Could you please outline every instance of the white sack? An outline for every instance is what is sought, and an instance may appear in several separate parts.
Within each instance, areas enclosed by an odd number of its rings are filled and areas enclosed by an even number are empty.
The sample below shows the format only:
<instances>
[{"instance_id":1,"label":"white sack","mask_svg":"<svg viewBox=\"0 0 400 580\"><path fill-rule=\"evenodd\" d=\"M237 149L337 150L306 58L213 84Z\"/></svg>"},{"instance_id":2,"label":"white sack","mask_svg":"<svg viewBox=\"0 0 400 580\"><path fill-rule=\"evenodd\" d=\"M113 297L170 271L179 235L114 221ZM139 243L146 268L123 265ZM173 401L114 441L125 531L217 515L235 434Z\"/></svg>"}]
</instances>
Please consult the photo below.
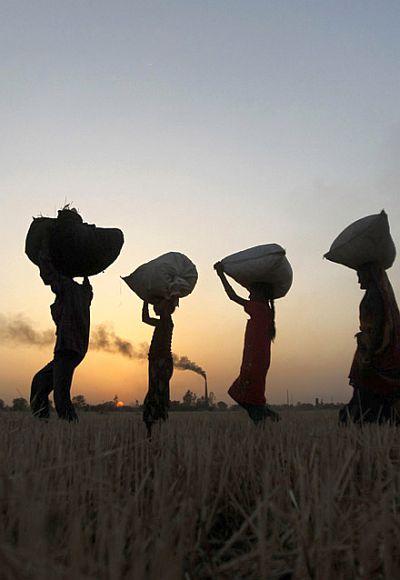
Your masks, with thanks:
<instances>
[{"instance_id":1,"label":"white sack","mask_svg":"<svg viewBox=\"0 0 400 580\"><path fill-rule=\"evenodd\" d=\"M188 257L183 254L176 252L169 252L149 262L142 265L134 271L131 275L122 278L133 291L142 299L151 303L158 298L170 298L174 296L181 298L190 294L193 290L196 284L198 277L197 271L195 266Z\"/></svg>"},{"instance_id":2,"label":"white sack","mask_svg":"<svg viewBox=\"0 0 400 580\"><path fill-rule=\"evenodd\" d=\"M344 265L356 270L367 263L375 263L386 269L391 268L396 256L396 249L390 233L390 229L387 214L383 210L381 213L372 215L359 219L347 227L334 241L329 251L323 256L331 261Z\"/></svg>"},{"instance_id":3,"label":"white sack","mask_svg":"<svg viewBox=\"0 0 400 580\"><path fill-rule=\"evenodd\" d=\"M251 284L259 282L270 284L273 288L273 298L277 299L286 295L292 285L293 275L292 269L289 262L286 257L286 252L282 247L276 244L268 244L250 248L231 255L223 259L222 262L224 272L244 287L249 288Z\"/></svg>"}]
</instances>

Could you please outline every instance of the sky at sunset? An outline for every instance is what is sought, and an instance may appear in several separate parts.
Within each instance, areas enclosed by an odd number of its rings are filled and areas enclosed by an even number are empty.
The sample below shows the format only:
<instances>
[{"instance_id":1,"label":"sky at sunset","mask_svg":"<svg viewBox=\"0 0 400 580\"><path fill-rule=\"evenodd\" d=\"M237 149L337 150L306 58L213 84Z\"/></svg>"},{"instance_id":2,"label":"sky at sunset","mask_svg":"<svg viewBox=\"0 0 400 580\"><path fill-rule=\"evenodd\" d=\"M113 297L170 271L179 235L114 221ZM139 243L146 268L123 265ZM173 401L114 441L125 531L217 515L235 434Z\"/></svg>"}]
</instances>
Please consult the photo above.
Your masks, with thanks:
<instances>
[{"instance_id":1,"label":"sky at sunset","mask_svg":"<svg viewBox=\"0 0 400 580\"><path fill-rule=\"evenodd\" d=\"M136 344L150 341L152 328L141 324L141 302L119 278L160 254L171 250L185 252L199 268L198 286L176 311L173 351L194 360L208 372L210 391L230 403L226 390L239 372L246 316L241 308L227 299L211 265L228 254L257 244L278 243L285 247L295 275L291 293L276 303L277 338L273 346L271 369L267 379L267 397L271 403L285 402L287 389L294 401L326 400L345 401L350 395L347 377L355 346L354 335L358 328L358 305L362 295L353 271L321 259L335 237L351 221L386 208L395 244L400 245L400 5L398 1L231 0L131 1L77 0L0 1L0 146L1 316L24 315L38 331L53 328L49 307L54 297L24 253L25 236L33 215L53 215L66 202L72 202L87 222L123 229L126 241L119 259L103 274L93 277L92 325L108 323L117 335ZM74 376L73 394L83 393L92 402L112 399L116 393L125 403L144 399L147 379L146 362L91 349ZM29 397L31 376L52 357L52 348L4 342L0 343L0 397L9 403L15 396ZM171 385L171 399L180 399L188 388L201 395L204 383L198 374L176 370ZM396 293L400 298L400 261L388 272Z\"/></svg>"}]
</instances>

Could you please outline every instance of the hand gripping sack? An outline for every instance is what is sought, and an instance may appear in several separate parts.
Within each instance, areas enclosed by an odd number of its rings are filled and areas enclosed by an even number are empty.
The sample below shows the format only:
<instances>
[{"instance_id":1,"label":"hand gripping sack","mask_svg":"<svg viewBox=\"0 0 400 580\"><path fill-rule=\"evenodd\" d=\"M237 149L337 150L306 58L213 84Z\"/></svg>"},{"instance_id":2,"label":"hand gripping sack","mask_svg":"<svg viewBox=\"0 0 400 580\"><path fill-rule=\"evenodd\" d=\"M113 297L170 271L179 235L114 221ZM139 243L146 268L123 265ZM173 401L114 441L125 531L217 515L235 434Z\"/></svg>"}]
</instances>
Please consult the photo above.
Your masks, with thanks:
<instances>
[{"instance_id":1,"label":"hand gripping sack","mask_svg":"<svg viewBox=\"0 0 400 580\"><path fill-rule=\"evenodd\" d=\"M34 219L29 229L26 239L25 251L30 260L37 265L40 251L43 245L43 240L47 238L49 245L49 250L52 261L56 269L63 274L70 277L90 276L101 273L116 260L122 248L124 240L122 231L115 228L99 228L94 225L84 223L80 215L73 211L65 209L58 212L58 218L43 217Z\"/></svg>"},{"instance_id":2,"label":"hand gripping sack","mask_svg":"<svg viewBox=\"0 0 400 580\"><path fill-rule=\"evenodd\" d=\"M334 241L329 251L323 256L333 262L341 264L353 269L357 270L367 263L375 263L386 269L392 266L396 256L396 249L390 233L390 229L387 214L383 210L381 213L372 215L359 219L347 227Z\"/></svg>"},{"instance_id":3,"label":"hand gripping sack","mask_svg":"<svg viewBox=\"0 0 400 580\"><path fill-rule=\"evenodd\" d=\"M286 295L292 285L293 275L292 269L290 264L286 257L286 252L282 247L276 244L267 244L250 248L231 255L222 260L224 272L244 287L248 288L254 283L261 282L269 284L273 287L273 299L281 298Z\"/></svg>"},{"instance_id":4,"label":"hand gripping sack","mask_svg":"<svg viewBox=\"0 0 400 580\"><path fill-rule=\"evenodd\" d=\"M188 257L181 253L177 252L169 252L149 262L142 265L138 268L130 275L122 278L131 289L143 300L151 303L160 298L170 298L174 296L181 298L190 294L193 290L196 284L198 277L197 271L195 266Z\"/></svg>"}]
</instances>

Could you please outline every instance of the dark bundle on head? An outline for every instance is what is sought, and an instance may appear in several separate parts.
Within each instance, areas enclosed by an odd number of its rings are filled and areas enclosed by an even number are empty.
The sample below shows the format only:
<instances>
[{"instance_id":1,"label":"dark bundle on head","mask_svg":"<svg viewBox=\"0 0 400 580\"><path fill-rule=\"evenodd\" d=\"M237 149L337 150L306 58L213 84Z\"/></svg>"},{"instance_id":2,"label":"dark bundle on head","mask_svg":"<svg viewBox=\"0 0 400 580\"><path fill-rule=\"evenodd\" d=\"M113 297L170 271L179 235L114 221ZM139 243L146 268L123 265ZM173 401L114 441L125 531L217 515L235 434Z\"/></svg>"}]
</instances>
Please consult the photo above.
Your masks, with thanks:
<instances>
[{"instance_id":1,"label":"dark bundle on head","mask_svg":"<svg viewBox=\"0 0 400 580\"><path fill-rule=\"evenodd\" d=\"M60 209L57 213L57 219L63 222L77 223L81 224L83 223L83 219L82 218L79 214L76 208L71 208L69 204Z\"/></svg>"},{"instance_id":2,"label":"dark bundle on head","mask_svg":"<svg viewBox=\"0 0 400 580\"><path fill-rule=\"evenodd\" d=\"M46 244L54 266L58 271L68 277L93 276L103 271L115 261L121 250L124 240L122 231L116 228L101 228L84 222L77 210L68 205L58 211L57 218L42 217L34 219L29 229L26 240L26 252L30 260L37 265L40 265L40 254L44 244Z\"/></svg>"}]
</instances>

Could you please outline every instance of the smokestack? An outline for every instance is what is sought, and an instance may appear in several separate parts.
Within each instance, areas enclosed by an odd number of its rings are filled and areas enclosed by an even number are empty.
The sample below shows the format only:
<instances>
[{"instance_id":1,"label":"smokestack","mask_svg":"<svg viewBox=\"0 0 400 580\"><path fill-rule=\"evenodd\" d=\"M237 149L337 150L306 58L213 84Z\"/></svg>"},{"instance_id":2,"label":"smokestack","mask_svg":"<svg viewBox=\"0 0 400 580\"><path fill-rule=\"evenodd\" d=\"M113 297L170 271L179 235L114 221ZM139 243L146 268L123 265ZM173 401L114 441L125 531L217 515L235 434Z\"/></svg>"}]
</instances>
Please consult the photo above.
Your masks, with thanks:
<instances>
[{"instance_id":1,"label":"smokestack","mask_svg":"<svg viewBox=\"0 0 400 580\"><path fill-rule=\"evenodd\" d=\"M208 377L204 376L205 386L205 400L207 407L209 403L208 396L208 385L207 378Z\"/></svg>"}]
</instances>

